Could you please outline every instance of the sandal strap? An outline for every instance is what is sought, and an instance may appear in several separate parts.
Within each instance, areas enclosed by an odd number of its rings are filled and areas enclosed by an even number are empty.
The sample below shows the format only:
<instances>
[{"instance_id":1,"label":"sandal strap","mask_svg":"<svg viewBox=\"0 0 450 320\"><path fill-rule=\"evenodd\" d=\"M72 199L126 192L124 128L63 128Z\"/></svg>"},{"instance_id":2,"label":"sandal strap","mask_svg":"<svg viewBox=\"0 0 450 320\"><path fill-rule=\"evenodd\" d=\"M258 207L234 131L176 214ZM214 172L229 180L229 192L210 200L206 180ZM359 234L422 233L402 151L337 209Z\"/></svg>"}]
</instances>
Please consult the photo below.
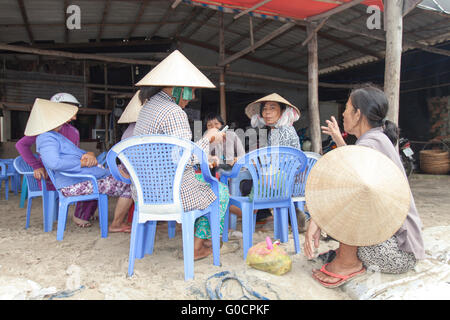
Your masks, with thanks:
<instances>
[{"instance_id":1,"label":"sandal strap","mask_svg":"<svg viewBox=\"0 0 450 320\"><path fill-rule=\"evenodd\" d=\"M322 272L328 275L329 276L340 279L345 280L351 277L354 274L346 275L342 275L333 273L327 270L326 271L326 266L330 264L329 263L325 263L320 270Z\"/></svg>"}]
</instances>

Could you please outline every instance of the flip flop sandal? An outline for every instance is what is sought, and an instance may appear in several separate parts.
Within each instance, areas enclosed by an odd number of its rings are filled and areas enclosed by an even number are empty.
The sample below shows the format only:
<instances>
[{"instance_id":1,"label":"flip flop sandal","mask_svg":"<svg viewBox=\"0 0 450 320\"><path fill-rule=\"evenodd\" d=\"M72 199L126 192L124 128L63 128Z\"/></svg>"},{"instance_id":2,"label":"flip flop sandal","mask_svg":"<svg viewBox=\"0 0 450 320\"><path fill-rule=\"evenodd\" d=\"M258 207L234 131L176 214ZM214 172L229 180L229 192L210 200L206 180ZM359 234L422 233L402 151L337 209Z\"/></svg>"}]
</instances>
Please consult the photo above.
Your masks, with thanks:
<instances>
[{"instance_id":1,"label":"flip flop sandal","mask_svg":"<svg viewBox=\"0 0 450 320\"><path fill-rule=\"evenodd\" d=\"M366 270L363 266L361 270L360 270L349 275L342 275L333 273L326 270L326 267L329 263L323 265L319 272L321 272L329 276L340 279L339 281L335 283L331 283L325 282L313 276L314 279L318 281L321 285L327 288L335 288L340 286L357 277L363 275L366 271Z\"/></svg>"},{"instance_id":2,"label":"flip flop sandal","mask_svg":"<svg viewBox=\"0 0 450 320\"><path fill-rule=\"evenodd\" d=\"M80 228L88 228L92 226L92 224L88 221L84 222L86 223L82 223L75 221L73 222Z\"/></svg>"},{"instance_id":3,"label":"flip flop sandal","mask_svg":"<svg viewBox=\"0 0 450 320\"><path fill-rule=\"evenodd\" d=\"M318 257L324 263L329 263L333 261L335 259L336 255L336 251L334 250L329 250L329 251L319 254Z\"/></svg>"}]
</instances>

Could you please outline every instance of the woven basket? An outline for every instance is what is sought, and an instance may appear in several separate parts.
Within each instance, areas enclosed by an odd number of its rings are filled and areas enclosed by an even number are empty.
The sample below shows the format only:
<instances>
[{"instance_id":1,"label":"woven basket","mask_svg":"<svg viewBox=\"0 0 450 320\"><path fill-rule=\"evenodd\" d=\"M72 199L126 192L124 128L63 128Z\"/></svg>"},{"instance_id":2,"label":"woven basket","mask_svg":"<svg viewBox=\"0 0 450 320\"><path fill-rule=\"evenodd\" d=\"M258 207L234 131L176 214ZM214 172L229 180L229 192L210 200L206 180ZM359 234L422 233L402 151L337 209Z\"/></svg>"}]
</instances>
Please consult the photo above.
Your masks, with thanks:
<instances>
[{"instance_id":1,"label":"woven basket","mask_svg":"<svg viewBox=\"0 0 450 320\"><path fill-rule=\"evenodd\" d=\"M420 166L421 170L425 173L432 174L447 174L450 170L450 163L449 148L444 142L440 141L431 141L425 145L423 149L430 143L440 143L444 146L446 150L441 149L437 149L425 150L420 151Z\"/></svg>"}]
</instances>

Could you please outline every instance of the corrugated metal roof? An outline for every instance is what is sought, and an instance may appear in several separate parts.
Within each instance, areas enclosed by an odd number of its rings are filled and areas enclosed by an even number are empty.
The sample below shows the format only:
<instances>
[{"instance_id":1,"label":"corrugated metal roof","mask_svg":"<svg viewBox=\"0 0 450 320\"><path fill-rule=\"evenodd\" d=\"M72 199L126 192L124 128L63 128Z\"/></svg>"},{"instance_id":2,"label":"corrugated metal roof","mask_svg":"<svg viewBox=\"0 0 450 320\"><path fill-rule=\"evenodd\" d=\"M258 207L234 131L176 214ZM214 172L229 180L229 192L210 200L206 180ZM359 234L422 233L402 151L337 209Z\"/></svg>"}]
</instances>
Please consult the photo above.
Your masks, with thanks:
<instances>
[{"instance_id":1,"label":"corrugated metal roof","mask_svg":"<svg viewBox=\"0 0 450 320\"><path fill-rule=\"evenodd\" d=\"M206 46L218 46L219 13L211 9L192 6L182 3L175 10L169 9L173 1L148 1L143 11L139 12L143 1L133 0L122 1L110 0L107 15L103 17L106 0L74 0L68 2L80 6L82 30L72 30L68 32L68 43L85 43L98 37L100 29L100 24L103 19L105 24L101 35L103 39L125 39L133 29L131 37L148 37L154 35L165 38L174 37L178 31L180 37L187 37ZM385 52L385 43L362 36L340 32L325 24L319 32L318 42L319 52L319 74L323 74L377 60L373 55L368 55L367 49L376 54ZM301 42L307 37L304 27L296 26L248 55L261 60L266 60L270 64L305 72L307 64L307 46L301 46ZM64 1L56 0L23 0L34 41L47 40L63 43L66 35ZM416 8L404 18L404 37L433 45L450 39L450 26L449 19L440 14ZM10 43L22 41L29 42L29 37L23 21L19 6L16 0L1 0L0 5L0 42ZM248 48L250 43L249 17L245 16L233 21L233 14L224 14L225 36L226 49L236 52ZM346 26L367 30L366 21L370 14L366 13L366 6L359 5L331 17L330 21L336 22ZM284 22L253 17L254 41L260 40L284 24ZM158 25L166 14L167 24ZM139 23L135 25L137 17L140 16Z\"/></svg>"}]
</instances>

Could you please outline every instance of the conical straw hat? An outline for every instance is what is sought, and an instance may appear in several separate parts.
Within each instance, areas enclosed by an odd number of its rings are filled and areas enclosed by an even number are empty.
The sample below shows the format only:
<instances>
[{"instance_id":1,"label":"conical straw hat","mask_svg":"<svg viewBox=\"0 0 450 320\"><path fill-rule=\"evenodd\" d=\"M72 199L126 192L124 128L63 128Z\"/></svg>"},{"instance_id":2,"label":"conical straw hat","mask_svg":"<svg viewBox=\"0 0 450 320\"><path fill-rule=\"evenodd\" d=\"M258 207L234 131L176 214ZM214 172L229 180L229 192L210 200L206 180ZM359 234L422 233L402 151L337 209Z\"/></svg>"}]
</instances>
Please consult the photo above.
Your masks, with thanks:
<instances>
[{"instance_id":1,"label":"conical straw hat","mask_svg":"<svg viewBox=\"0 0 450 320\"><path fill-rule=\"evenodd\" d=\"M48 100L37 98L34 103L25 129L25 136L35 136L54 129L70 120L78 111L78 107L69 104L54 102Z\"/></svg>"},{"instance_id":2,"label":"conical straw hat","mask_svg":"<svg viewBox=\"0 0 450 320\"><path fill-rule=\"evenodd\" d=\"M215 88L215 85L179 51L175 50L155 67L142 79L135 86L149 86L178 87L210 88Z\"/></svg>"},{"instance_id":3,"label":"conical straw hat","mask_svg":"<svg viewBox=\"0 0 450 320\"><path fill-rule=\"evenodd\" d=\"M245 112L247 116L251 119L254 114L258 114L260 113L261 103L264 102L272 101L282 103L287 105L293 108L297 111L299 116L300 116L300 112L298 108L285 99L283 97L276 93L272 93L251 103L245 108Z\"/></svg>"},{"instance_id":4,"label":"conical straw hat","mask_svg":"<svg viewBox=\"0 0 450 320\"><path fill-rule=\"evenodd\" d=\"M118 123L131 123L136 122L140 111L142 109L142 105L140 100L139 97L140 90L135 93L135 94L126 107L120 118L119 117Z\"/></svg>"},{"instance_id":5,"label":"conical straw hat","mask_svg":"<svg viewBox=\"0 0 450 320\"><path fill-rule=\"evenodd\" d=\"M367 147L357 146L346 146L337 148L321 157L313 167L308 177L305 191L306 201L311 217L323 231L338 241L348 245L359 246L368 246L378 244L388 239L397 232L404 222L410 207L410 189L406 177L393 161L379 151Z\"/></svg>"}]
</instances>

